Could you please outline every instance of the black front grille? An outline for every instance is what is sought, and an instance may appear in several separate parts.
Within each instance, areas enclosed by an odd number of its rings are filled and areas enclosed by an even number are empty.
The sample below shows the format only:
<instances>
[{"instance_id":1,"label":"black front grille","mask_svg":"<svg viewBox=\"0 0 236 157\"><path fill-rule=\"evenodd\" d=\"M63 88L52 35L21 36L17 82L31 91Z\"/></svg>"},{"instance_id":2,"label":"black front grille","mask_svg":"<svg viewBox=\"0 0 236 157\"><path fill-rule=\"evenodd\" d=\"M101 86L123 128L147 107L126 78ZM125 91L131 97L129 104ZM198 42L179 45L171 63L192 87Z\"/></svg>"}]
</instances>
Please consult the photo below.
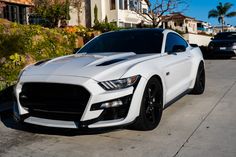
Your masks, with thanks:
<instances>
[{"instance_id":1,"label":"black front grille","mask_svg":"<svg viewBox=\"0 0 236 157\"><path fill-rule=\"evenodd\" d=\"M52 119L63 120L68 120L79 121L84 111L90 97L90 93L84 88L80 86L67 84L49 83L25 83L22 88L22 92L20 94L20 102L22 106L28 109L30 116Z\"/></svg>"}]
</instances>

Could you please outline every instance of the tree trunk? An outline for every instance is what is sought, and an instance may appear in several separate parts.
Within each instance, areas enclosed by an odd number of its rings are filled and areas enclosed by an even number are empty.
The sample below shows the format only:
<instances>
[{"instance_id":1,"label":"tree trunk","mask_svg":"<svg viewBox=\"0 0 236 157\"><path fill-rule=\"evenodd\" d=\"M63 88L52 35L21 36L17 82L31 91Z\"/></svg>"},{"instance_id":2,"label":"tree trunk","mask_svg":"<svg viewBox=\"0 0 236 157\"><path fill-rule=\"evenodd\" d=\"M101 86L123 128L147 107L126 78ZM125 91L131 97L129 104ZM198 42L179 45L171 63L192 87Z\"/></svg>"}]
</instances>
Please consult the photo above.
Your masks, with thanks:
<instances>
[{"instance_id":1,"label":"tree trunk","mask_svg":"<svg viewBox=\"0 0 236 157\"><path fill-rule=\"evenodd\" d=\"M81 17L80 17L82 10L81 12L82 6L83 1L82 0L78 2L77 8L78 14L77 13L78 17L78 23L80 26L81 22Z\"/></svg>"},{"instance_id":2,"label":"tree trunk","mask_svg":"<svg viewBox=\"0 0 236 157\"><path fill-rule=\"evenodd\" d=\"M222 17L222 32L224 32L224 17Z\"/></svg>"},{"instance_id":3,"label":"tree trunk","mask_svg":"<svg viewBox=\"0 0 236 157\"><path fill-rule=\"evenodd\" d=\"M157 26L157 22L155 17L154 16L152 23L153 28L156 28Z\"/></svg>"}]
</instances>

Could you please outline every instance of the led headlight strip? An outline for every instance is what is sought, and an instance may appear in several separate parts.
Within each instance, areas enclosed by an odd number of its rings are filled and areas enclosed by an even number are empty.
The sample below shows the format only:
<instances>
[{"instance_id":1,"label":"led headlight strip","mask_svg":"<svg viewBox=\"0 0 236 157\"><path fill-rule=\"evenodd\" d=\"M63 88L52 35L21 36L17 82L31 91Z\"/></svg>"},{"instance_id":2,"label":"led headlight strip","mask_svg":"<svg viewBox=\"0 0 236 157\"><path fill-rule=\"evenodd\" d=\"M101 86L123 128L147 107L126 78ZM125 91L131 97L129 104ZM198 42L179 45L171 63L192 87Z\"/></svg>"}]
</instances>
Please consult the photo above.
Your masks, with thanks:
<instances>
[{"instance_id":1,"label":"led headlight strip","mask_svg":"<svg viewBox=\"0 0 236 157\"><path fill-rule=\"evenodd\" d=\"M114 90L126 88L134 85L138 82L141 76L140 75L136 75L134 76L130 76L132 77L125 78L114 80L100 82L98 83L103 89L108 90Z\"/></svg>"}]
</instances>

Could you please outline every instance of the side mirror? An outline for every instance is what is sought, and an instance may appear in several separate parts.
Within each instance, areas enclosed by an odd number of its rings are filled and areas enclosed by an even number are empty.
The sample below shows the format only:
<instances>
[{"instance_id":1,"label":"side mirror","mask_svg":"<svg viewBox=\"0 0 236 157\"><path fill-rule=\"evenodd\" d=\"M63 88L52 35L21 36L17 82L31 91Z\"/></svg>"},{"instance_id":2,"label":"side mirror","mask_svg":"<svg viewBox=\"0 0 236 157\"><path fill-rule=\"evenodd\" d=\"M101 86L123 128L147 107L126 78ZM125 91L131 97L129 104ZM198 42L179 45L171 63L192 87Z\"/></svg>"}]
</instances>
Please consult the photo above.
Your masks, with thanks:
<instances>
[{"instance_id":1,"label":"side mirror","mask_svg":"<svg viewBox=\"0 0 236 157\"><path fill-rule=\"evenodd\" d=\"M186 47L183 45L174 45L172 51L173 52L182 52L186 51Z\"/></svg>"},{"instance_id":2,"label":"side mirror","mask_svg":"<svg viewBox=\"0 0 236 157\"><path fill-rule=\"evenodd\" d=\"M73 53L74 54L75 54L81 49L79 48L74 48Z\"/></svg>"},{"instance_id":3,"label":"side mirror","mask_svg":"<svg viewBox=\"0 0 236 157\"><path fill-rule=\"evenodd\" d=\"M200 47L196 44L190 44L191 47Z\"/></svg>"}]
</instances>

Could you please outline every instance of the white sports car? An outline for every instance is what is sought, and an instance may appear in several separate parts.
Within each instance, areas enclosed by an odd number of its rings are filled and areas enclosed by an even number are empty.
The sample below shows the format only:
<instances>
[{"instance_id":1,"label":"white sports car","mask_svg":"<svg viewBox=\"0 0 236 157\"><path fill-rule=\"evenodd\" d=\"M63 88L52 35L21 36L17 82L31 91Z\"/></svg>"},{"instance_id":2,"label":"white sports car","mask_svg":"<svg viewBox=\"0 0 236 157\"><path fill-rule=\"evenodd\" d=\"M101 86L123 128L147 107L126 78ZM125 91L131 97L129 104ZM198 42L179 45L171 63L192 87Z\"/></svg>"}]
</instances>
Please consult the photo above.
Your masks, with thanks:
<instances>
[{"instance_id":1,"label":"white sports car","mask_svg":"<svg viewBox=\"0 0 236 157\"><path fill-rule=\"evenodd\" d=\"M159 123L161 119L163 109L171 104L186 93L201 94L204 92L205 84L205 78L204 61L200 49L196 46L189 45L180 35L173 31L161 29L132 29L105 33L93 39L75 54L38 62L25 68L21 73L17 84L15 90L17 102L14 108L14 117L21 122L51 127L72 128L92 128L109 127L125 125L131 125L135 128L141 130L150 130L155 128Z\"/></svg>"}]
</instances>

